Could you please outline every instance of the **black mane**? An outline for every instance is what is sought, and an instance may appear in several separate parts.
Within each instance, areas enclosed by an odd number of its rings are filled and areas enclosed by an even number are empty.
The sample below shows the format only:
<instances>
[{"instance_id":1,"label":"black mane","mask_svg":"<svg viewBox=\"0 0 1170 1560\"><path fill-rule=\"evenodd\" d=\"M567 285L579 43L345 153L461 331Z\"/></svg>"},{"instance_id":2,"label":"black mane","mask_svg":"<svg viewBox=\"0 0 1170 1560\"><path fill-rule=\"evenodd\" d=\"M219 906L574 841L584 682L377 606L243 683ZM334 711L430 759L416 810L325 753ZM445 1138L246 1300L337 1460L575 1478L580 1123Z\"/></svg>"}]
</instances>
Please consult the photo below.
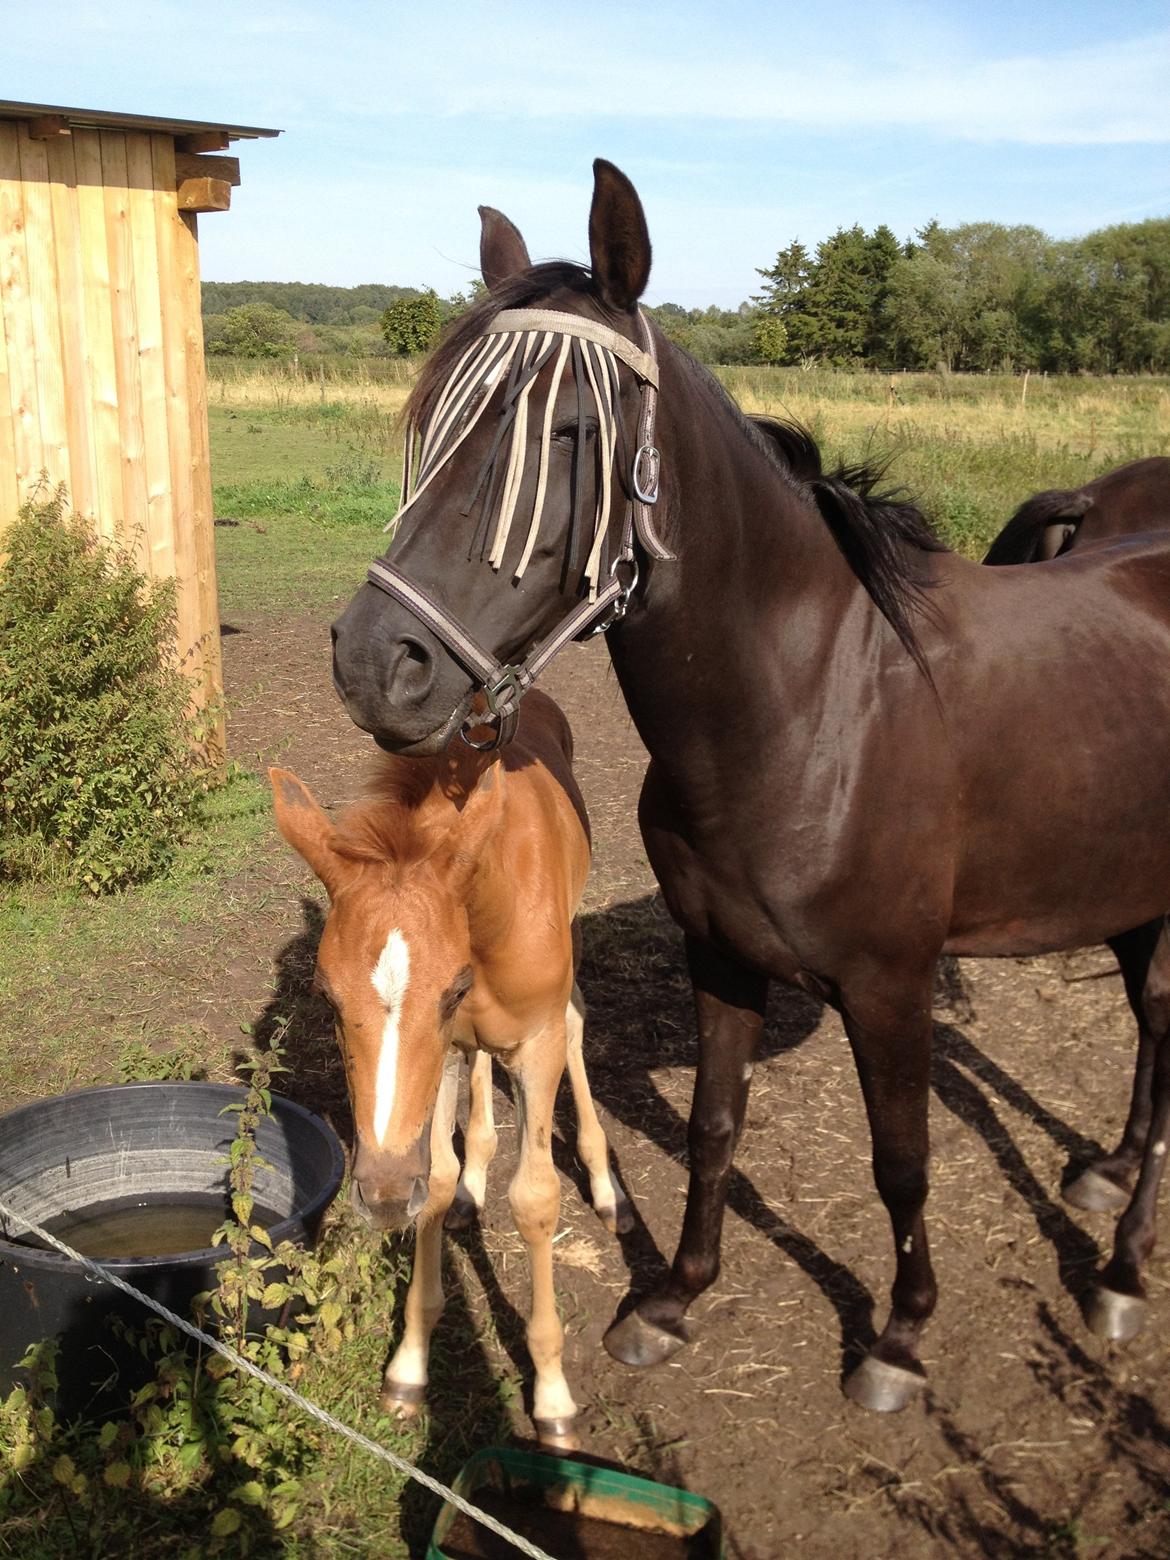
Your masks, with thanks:
<instances>
[{"instance_id":1,"label":"black mane","mask_svg":"<svg viewBox=\"0 0 1170 1560\"><path fill-rule=\"evenodd\" d=\"M840 465L831 473L824 473L821 451L810 431L800 424L757 415L749 420L773 457L805 485L853 572L923 672L927 667L912 621L925 605L924 593L928 585L917 554L949 551L935 533L925 515L908 499L901 487L878 491L888 469L889 460Z\"/></svg>"}]
</instances>

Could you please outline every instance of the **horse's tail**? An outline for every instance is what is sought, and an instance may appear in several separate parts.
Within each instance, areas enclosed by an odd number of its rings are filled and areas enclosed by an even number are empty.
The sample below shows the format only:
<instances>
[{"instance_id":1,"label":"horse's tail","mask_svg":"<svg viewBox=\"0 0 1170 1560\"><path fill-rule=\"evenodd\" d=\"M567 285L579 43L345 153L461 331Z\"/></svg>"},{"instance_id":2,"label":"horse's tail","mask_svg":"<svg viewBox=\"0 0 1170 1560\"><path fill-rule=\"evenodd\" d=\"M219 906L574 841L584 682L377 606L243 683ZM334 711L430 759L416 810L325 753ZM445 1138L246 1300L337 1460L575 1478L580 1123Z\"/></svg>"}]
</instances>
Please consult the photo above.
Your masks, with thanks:
<instances>
[{"instance_id":1,"label":"horse's tail","mask_svg":"<svg viewBox=\"0 0 1170 1560\"><path fill-rule=\"evenodd\" d=\"M1008 565L1038 561L1042 557L1041 544L1044 531L1050 525L1066 522L1074 527L1093 504L1092 496L1082 489L1076 490L1047 490L1036 495L1021 506L995 539L983 560L987 565Z\"/></svg>"}]
</instances>

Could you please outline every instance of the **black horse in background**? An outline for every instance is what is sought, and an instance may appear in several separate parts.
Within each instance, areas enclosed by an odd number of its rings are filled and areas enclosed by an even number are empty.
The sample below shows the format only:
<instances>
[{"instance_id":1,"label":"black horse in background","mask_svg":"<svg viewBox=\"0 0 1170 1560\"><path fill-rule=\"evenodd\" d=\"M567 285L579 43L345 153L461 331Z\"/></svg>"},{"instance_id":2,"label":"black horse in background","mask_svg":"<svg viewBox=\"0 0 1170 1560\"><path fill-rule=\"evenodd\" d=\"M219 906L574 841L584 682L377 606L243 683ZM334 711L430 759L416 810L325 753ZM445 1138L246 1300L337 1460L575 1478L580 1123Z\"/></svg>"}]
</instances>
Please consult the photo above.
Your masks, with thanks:
<instances>
[{"instance_id":1,"label":"black horse in background","mask_svg":"<svg viewBox=\"0 0 1170 1560\"><path fill-rule=\"evenodd\" d=\"M994 540L983 561L991 566L1045 561L1091 541L1170 528L1170 457L1154 456L1127 463L1075 489L1040 491L1021 506Z\"/></svg>"}]
</instances>

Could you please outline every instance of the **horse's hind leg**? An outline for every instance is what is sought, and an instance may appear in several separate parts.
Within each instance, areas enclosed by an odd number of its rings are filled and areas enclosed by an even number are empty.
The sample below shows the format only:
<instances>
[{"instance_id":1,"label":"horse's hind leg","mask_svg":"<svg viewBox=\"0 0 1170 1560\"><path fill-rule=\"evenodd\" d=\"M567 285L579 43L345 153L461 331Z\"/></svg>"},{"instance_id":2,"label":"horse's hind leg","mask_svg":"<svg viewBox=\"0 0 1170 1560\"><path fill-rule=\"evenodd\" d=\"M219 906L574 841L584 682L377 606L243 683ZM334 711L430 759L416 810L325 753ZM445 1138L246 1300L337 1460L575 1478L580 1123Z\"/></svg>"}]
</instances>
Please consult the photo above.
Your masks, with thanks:
<instances>
[{"instance_id":1,"label":"horse's hind leg","mask_svg":"<svg viewBox=\"0 0 1170 1560\"><path fill-rule=\"evenodd\" d=\"M1085 1311L1089 1327L1101 1336L1122 1341L1138 1334L1144 1319L1145 1299L1140 1270L1155 1245L1157 1195L1170 1145L1170 923L1163 923L1146 975L1141 1001L1143 1041L1150 1040L1144 1061L1149 1071L1149 1109L1144 1114L1146 1129L1136 1187L1116 1230L1113 1256L1101 1274L1099 1285L1087 1296ZM1136 1114L1135 1136L1142 1123L1143 1110L1131 1108L1131 1125Z\"/></svg>"},{"instance_id":2,"label":"horse's hind leg","mask_svg":"<svg viewBox=\"0 0 1170 1560\"><path fill-rule=\"evenodd\" d=\"M469 1077L469 1100L468 1121L464 1141L464 1168L445 1222L447 1229L458 1230L470 1227L483 1211L486 1194L487 1171L496 1151L498 1139L494 1121L491 1054L477 1049L468 1057Z\"/></svg>"},{"instance_id":3,"label":"horse's hind leg","mask_svg":"<svg viewBox=\"0 0 1170 1560\"><path fill-rule=\"evenodd\" d=\"M607 1139L597 1115L586 1072L583 1053L584 1017L584 999L575 984L566 1013L567 1061L577 1120L577 1149L590 1177L591 1197L594 1209L610 1233L626 1233L633 1228L633 1213L625 1194L610 1171Z\"/></svg>"},{"instance_id":4,"label":"horse's hind leg","mask_svg":"<svg viewBox=\"0 0 1170 1560\"><path fill-rule=\"evenodd\" d=\"M526 1338L535 1373L533 1419L540 1442L556 1448L573 1449L579 1444L574 1429L576 1407L563 1372L563 1332L555 1300L552 1245L560 1210L560 1182L552 1160L551 1146L555 1098L566 1060L566 1037L563 1019L559 1016L524 1044L505 1061L517 1082L520 1160L508 1194L516 1228L528 1247L531 1277L531 1301Z\"/></svg>"},{"instance_id":5,"label":"horse's hind leg","mask_svg":"<svg viewBox=\"0 0 1170 1560\"><path fill-rule=\"evenodd\" d=\"M458 1052L452 1050L447 1059L432 1122L428 1200L417 1221L412 1274L405 1305L404 1329L401 1341L384 1373L380 1405L402 1418L414 1417L426 1396L430 1337L444 1307L441 1273L443 1221L454 1194L460 1166L451 1142L454 1125L460 1060Z\"/></svg>"},{"instance_id":6,"label":"horse's hind leg","mask_svg":"<svg viewBox=\"0 0 1170 1560\"><path fill-rule=\"evenodd\" d=\"M928 1191L928 1108L932 1039L930 979L883 1001L883 994L866 990L864 1004L853 1005L844 991L843 1016L861 1083L871 1129L874 1181L891 1220L897 1267L891 1293L891 1311L885 1327L867 1355L845 1381L845 1395L867 1408L882 1411L900 1410L920 1392L926 1379L917 1355L920 1333L935 1308L937 1289L929 1255L923 1211Z\"/></svg>"},{"instance_id":7,"label":"horse's hind leg","mask_svg":"<svg viewBox=\"0 0 1170 1560\"><path fill-rule=\"evenodd\" d=\"M762 1028L768 980L731 960L709 944L687 938L687 953L698 1019L699 1061L689 1126L690 1176L682 1232L671 1270L663 1285L610 1327L603 1340L609 1354L624 1363L642 1368L669 1359L687 1340L683 1320L690 1305L719 1275L722 1225L734 1154L743 1122L756 1045Z\"/></svg>"},{"instance_id":8,"label":"horse's hind leg","mask_svg":"<svg viewBox=\"0 0 1170 1560\"><path fill-rule=\"evenodd\" d=\"M1127 996L1138 1024L1139 1042L1130 1108L1121 1141L1115 1151L1092 1163L1063 1188L1062 1196L1073 1206L1092 1211L1121 1210L1129 1200L1134 1175L1142 1159L1148 1135L1152 1105L1152 1081L1157 1044L1146 1016L1145 992L1152 961L1162 932L1161 918L1109 940L1124 977Z\"/></svg>"}]
</instances>

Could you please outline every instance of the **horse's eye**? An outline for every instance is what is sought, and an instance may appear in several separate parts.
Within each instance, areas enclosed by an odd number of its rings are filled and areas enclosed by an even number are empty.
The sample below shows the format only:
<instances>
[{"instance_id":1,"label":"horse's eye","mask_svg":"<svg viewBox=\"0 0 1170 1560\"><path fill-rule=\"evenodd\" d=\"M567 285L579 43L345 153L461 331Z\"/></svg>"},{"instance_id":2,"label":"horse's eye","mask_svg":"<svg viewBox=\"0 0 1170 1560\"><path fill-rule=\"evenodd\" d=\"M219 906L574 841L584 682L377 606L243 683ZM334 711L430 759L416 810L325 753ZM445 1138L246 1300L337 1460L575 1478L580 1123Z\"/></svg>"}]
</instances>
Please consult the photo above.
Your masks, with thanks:
<instances>
[{"instance_id":1,"label":"horse's eye","mask_svg":"<svg viewBox=\"0 0 1170 1560\"><path fill-rule=\"evenodd\" d=\"M569 445L576 443L578 435L578 424L575 419L570 422L566 422L553 429L552 437L554 441ZM587 421L585 425L586 442L596 437L598 430L598 425L592 421Z\"/></svg>"}]
</instances>

